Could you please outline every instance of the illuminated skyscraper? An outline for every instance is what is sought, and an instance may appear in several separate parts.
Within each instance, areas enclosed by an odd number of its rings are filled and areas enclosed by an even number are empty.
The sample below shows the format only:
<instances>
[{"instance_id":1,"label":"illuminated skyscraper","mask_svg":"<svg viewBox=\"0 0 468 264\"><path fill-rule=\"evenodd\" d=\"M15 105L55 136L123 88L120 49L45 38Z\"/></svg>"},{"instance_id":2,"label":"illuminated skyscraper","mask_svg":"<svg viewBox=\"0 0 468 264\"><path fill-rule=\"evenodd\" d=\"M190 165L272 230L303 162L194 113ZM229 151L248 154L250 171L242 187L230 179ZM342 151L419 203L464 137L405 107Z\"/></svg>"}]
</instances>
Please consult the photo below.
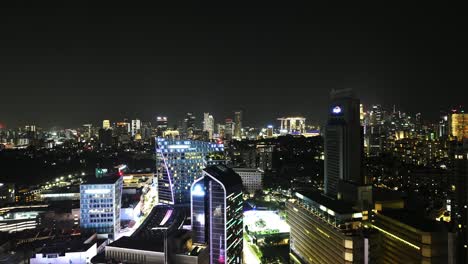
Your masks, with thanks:
<instances>
[{"instance_id":1,"label":"illuminated skyscraper","mask_svg":"<svg viewBox=\"0 0 468 264\"><path fill-rule=\"evenodd\" d=\"M131 123L131 136L135 136L138 132L139 134L141 130L141 121L138 119L134 120L132 120Z\"/></svg>"},{"instance_id":2,"label":"illuminated skyscraper","mask_svg":"<svg viewBox=\"0 0 468 264\"><path fill-rule=\"evenodd\" d=\"M455 138L459 141L461 141L465 138L468 138L468 114L465 113L463 109L459 108L461 109L454 109L450 115L450 135Z\"/></svg>"},{"instance_id":3,"label":"illuminated skyscraper","mask_svg":"<svg viewBox=\"0 0 468 264\"><path fill-rule=\"evenodd\" d=\"M160 137L164 134L162 133L168 129L168 121L167 117L163 116L160 116L156 117L156 125L157 135Z\"/></svg>"},{"instance_id":4,"label":"illuminated skyscraper","mask_svg":"<svg viewBox=\"0 0 468 264\"><path fill-rule=\"evenodd\" d=\"M186 115L185 119L183 120L182 129L183 135L181 135L185 138L192 138L194 130L195 130L195 122L196 118L192 113L188 112Z\"/></svg>"},{"instance_id":5,"label":"illuminated skyscraper","mask_svg":"<svg viewBox=\"0 0 468 264\"><path fill-rule=\"evenodd\" d=\"M113 236L120 231L120 216L122 187L122 177L100 177L89 181L85 184L81 184L80 189L80 227L87 230L91 230L100 234L108 234L110 239L115 237Z\"/></svg>"},{"instance_id":6,"label":"illuminated skyscraper","mask_svg":"<svg viewBox=\"0 0 468 264\"><path fill-rule=\"evenodd\" d=\"M107 129L111 128L110 127L110 120L103 120L102 127L102 128Z\"/></svg>"},{"instance_id":7,"label":"illuminated skyscraper","mask_svg":"<svg viewBox=\"0 0 468 264\"><path fill-rule=\"evenodd\" d=\"M371 125L381 125L383 120L383 113L382 106L377 104L378 105L372 105L371 110L371 117L370 119Z\"/></svg>"},{"instance_id":8,"label":"illuminated skyscraper","mask_svg":"<svg viewBox=\"0 0 468 264\"><path fill-rule=\"evenodd\" d=\"M234 120L235 124L234 133L234 137L238 139L241 139L242 135L242 111L236 111L234 114Z\"/></svg>"},{"instance_id":9,"label":"illuminated skyscraper","mask_svg":"<svg viewBox=\"0 0 468 264\"><path fill-rule=\"evenodd\" d=\"M229 118L225 120L224 138L224 139L228 140L232 140L233 136L233 133L235 128L235 124L232 119Z\"/></svg>"},{"instance_id":10,"label":"illuminated skyscraper","mask_svg":"<svg viewBox=\"0 0 468 264\"><path fill-rule=\"evenodd\" d=\"M365 184L361 170L363 152L359 110L359 99L356 98L351 90L343 90L337 91L333 90L331 94L331 101L329 109L329 116L325 131L325 194L333 198L344 199L343 195L348 194L353 192L354 186L360 186Z\"/></svg>"},{"instance_id":11,"label":"illuminated skyscraper","mask_svg":"<svg viewBox=\"0 0 468 264\"><path fill-rule=\"evenodd\" d=\"M225 166L218 165L206 167L203 171L203 176L195 181L191 187L191 200L193 243L209 245L210 251L210 264L237 263L242 263L243 237L243 212L242 183L241 177L231 169Z\"/></svg>"},{"instance_id":12,"label":"illuminated skyscraper","mask_svg":"<svg viewBox=\"0 0 468 264\"><path fill-rule=\"evenodd\" d=\"M194 180L202 176L202 169L209 165L220 164L225 164L224 151L224 145L201 141L185 140L182 141L169 139L156 138L156 158L159 198L161 203L176 204L188 204L190 201L190 188Z\"/></svg>"},{"instance_id":13,"label":"illuminated skyscraper","mask_svg":"<svg viewBox=\"0 0 468 264\"><path fill-rule=\"evenodd\" d=\"M213 116L208 113L204 113L203 131L204 131L208 132L208 136L210 140L213 139L214 127L214 120Z\"/></svg>"}]
</instances>

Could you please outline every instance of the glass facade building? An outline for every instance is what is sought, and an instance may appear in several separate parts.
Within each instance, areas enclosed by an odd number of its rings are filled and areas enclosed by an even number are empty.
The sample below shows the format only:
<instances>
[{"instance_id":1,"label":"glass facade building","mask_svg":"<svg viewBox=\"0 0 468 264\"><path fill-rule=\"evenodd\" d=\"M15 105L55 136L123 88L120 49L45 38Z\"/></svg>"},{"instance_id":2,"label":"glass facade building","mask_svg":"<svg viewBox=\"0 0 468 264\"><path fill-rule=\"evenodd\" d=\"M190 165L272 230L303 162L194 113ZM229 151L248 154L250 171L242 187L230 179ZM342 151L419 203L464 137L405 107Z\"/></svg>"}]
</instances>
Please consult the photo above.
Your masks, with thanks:
<instances>
[{"instance_id":1,"label":"glass facade building","mask_svg":"<svg viewBox=\"0 0 468 264\"><path fill-rule=\"evenodd\" d=\"M161 138L156 138L156 155L159 202L169 204L186 204L190 203L190 188L194 180L202 176L202 169L210 165L225 164L224 149L224 145L208 142L188 140L176 140Z\"/></svg>"},{"instance_id":2,"label":"glass facade building","mask_svg":"<svg viewBox=\"0 0 468 264\"><path fill-rule=\"evenodd\" d=\"M220 165L215 166L210 166L203 170L203 176L195 181L191 188L191 200L193 243L209 245L210 251L210 264L235 263L242 263L243 235L243 211L242 182L240 176L231 169Z\"/></svg>"},{"instance_id":3,"label":"glass facade building","mask_svg":"<svg viewBox=\"0 0 468 264\"><path fill-rule=\"evenodd\" d=\"M103 177L86 182L88 183L80 185L80 209L81 213L80 220L80 225L82 229L91 230L100 234L109 234L109 238L114 238L114 235L120 231L120 213L121 205L122 183L122 177Z\"/></svg>"}]
</instances>

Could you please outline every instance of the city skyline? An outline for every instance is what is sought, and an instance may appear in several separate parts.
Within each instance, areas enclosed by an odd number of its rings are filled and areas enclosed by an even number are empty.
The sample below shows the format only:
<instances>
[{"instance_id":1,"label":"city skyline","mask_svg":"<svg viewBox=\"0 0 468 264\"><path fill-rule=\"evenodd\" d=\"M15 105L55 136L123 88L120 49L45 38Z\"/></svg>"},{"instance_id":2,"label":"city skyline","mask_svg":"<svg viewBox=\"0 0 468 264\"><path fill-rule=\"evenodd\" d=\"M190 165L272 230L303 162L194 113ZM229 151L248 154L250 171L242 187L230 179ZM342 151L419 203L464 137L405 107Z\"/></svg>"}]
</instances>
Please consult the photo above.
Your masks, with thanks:
<instances>
[{"instance_id":1,"label":"city skyline","mask_svg":"<svg viewBox=\"0 0 468 264\"><path fill-rule=\"evenodd\" d=\"M150 115L147 119L140 116L132 116L124 115L118 116L114 119L99 116L81 123L71 123L68 125L58 123L52 126L46 125L48 123L39 123L33 120L29 122L15 122L11 124L0 121L0 128L7 129L13 129L33 125L48 130L74 128L90 125L97 128L102 127L104 121L110 121L109 125L114 125L120 122L127 122L130 124L132 120L138 120L151 123L153 126L157 126L157 117L166 117L168 128L178 128L183 121L187 113L191 113L195 118L195 126L200 129L203 129L204 119L204 115L208 111L195 112L191 111L187 111L178 119L161 113ZM443 109L433 116L429 116L424 112L408 112L396 105L384 105L376 103L376 104L363 105L365 113L372 112L372 106L380 106L387 114L391 114L395 108L397 112L403 113L408 116L415 116L421 113L423 123L437 123L442 116L446 115L455 110L457 111L465 109L464 105L455 105L449 108ZM260 121L254 124L247 115L247 119L242 119L242 123L248 123L244 127L263 128L271 126L277 128L281 128L281 122L278 118L292 117L294 116L306 118L306 125L321 126L326 125L327 119L323 116L318 119L312 119L307 116L300 113L289 114L284 113L277 116L273 116L269 119ZM208 112L214 119L215 125L219 124L223 124L228 120L233 120L236 111L228 111L226 115L221 116L217 111L212 112Z\"/></svg>"},{"instance_id":2,"label":"city skyline","mask_svg":"<svg viewBox=\"0 0 468 264\"><path fill-rule=\"evenodd\" d=\"M36 121L44 127L77 125L104 118L113 120L126 116L134 116L147 120L157 113L164 113L174 119L181 119L186 111L201 112L219 112L219 117L229 117L231 112L241 108L245 110L245 125L256 125L282 115L302 113L307 119L321 121L325 113L326 99L331 89L351 88L355 90L364 104L400 105L410 113L422 112L432 119L441 111L464 103L463 98L467 95L461 70L459 56L463 32L460 9L408 7L404 10L388 8L364 9L339 7L321 8L306 6L253 6L248 9L226 7L190 6L154 9L137 6L121 8L117 6L82 6L54 5L42 9L33 5L14 4L14 8L7 9L0 24L5 39L0 45L0 86L2 90L2 103L0 107L0 121L11 127Z\"/></svg>"}]
</instances>

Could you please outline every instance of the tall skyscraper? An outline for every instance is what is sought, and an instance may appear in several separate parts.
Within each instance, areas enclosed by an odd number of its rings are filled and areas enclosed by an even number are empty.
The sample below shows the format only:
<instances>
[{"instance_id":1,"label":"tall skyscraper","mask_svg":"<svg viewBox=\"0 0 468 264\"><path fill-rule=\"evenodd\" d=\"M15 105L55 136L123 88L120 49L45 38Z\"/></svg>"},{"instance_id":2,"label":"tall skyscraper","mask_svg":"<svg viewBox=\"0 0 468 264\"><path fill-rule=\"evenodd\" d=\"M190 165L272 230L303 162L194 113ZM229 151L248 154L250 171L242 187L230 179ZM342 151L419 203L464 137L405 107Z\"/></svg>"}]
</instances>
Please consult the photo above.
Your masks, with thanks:
<instances>
[{"instance_id":1,"label":"tall skyscraper","mask_svg":"<svg viewBox=\"0 0 468 264\"><path fill-rule=\"evenodd\" d=\"M182 127L182 134L183 138L189 139L193 137L193 133L196 127L195 124L196 118L193 114L193 113L188 112L186 115L185 119L183 120Z\"/></svg>"},{"instance_id":2,"label":"tall skyscraper","mask_svg":"<svg viewBox=\"0 0 468 264\"><path fill-rule=\"evenodd\" d=\"M102 177L90 180L86 183L80 185L80 227L87 230L91 230L100 234L107 234L113 239L120 230L120 216L122 187L122 177Z\"/></svg>"},{"instance_id":3,"label":"tall skyscraper","mask_svg":"<svg viewBox=\"0 0 468 264\"><path fill-rule=\"evenodd\" d=\"M89 139L92 135L92 124L83 124L84 131L83 131L84 133L83 134L84 138Z\"/></svg>"},{"instance_id":4,"label":"tall skyscraper","mask_svg":"<svg viewBox=\"0 0 468 264\"><path fill-rule=\"evenodd\" d=\"M328 121L325 130L325 195L314 192L295 193L295 198L287 202L288 222L291 227L290 239L291 259L294 263L369 263L369 258L370 241L364 234L361 222L367 218L367 211L362 212L364 207L369 207L370 199L372 190L370 186L363 186L364 182L361 172L362 144L360 121L360 106L359 101L350 89L331 92L331 101L329 109Z\"/></svg>"},{"instance_id":5,"label":"tall skyscraper","mask_svg":"<svg viewBox=\"0 0 468 264\"><path fill-rule=\"evenodd\" d=\"M235 124L234 133L234 137L238 139L241 139L242 135L242 123L243 113L240 109L240 111L236 111L234 114L234 120Z\"/></svg>"},{"instance_id":6,"label":"tall skyscraper","mask_svg":"<svg viewBox=\"0 0 468 264\"><path fill-rule=\"evenodd\" d=\"M232 140L233 136L233 133L235 128L235 124L232 119L229 118L225 120L224 138L224 139L228 140Z\"/></svg>"},{"instance_id":7,"label":"tall skyscraper","mask_svg":"<svg viewBox=\"0 0 468 264\"><path fill-rule=\"evenodd\" d=\"M209 245L210 251L210 264L238 263L242 263L243 237L243 214L242 181L239 175L229 168L221 165L207 167L203 171L203 176L195 181L191 187L191 200L193 243L205 244Z\"/></svg>"},{"instance_id":8,"label":"tall skyscraper","mask_svg":"<svg viewBox=\"0 0 468 264\"><path fill-rule=\"evenodd\" d=\"M213 139L214 127L214 119L212 115L208 113L204 113L203 130L203 131L208 132L208 136L210 140Z\"/></svg>"},{"instance_id":9,"label":"tall skyscraper","mask_svg":"<svg viewBox=\"0 0 468 264\"><path fill-rule=\"evenodd\" d=\"M141 130L141 120L137 119L133 120L131 120L131 136L135 136L138 132L139 134Z\"/></svg>"},{"instance_id":10,"label":"tall skyscraper","mask_svg":"<svg viewBox=\"0 0 468 264\"><path fill-rule=\"evenodd\" d=\"M468 214L467 212L468 202L468 142L466 139L465 142L454 141L450 147L450 155L452 160L453 172L450 183L450 203L451 219L455 226L457 235L456 241L457 240L456 247L458 263L467 263L468 259Z\"/></svg>"},{"instance_id":11,"label":"tall skyscraper","mask_svg":"<svg viewBox=\"0 0 468 264\"><path fill-rule=\"evenodd\" d=\"M440 115L440 117L438 125L437 136L445 138L446 137L449 135L449 125L448 120L449 122L448 115L446 112L441 112Z\"/></svg>"},{"instance_id":12,"label":"tall skyscraper","mask_svg":"<svg viewBox=\"0 0 468 264\"><path fill-rule=\"evenodd\" d=\"M157 136L160 137L164 134L162 133L168 129L168 121L167 117L163 116L160 116L156 117L156 124Z\"/></svg>"},{"instance_id":13,"label":"tall skyscraper","mask_svg":"<svg viewBox=\"0 0 468 264\"><path fill-rule=\"evenodd\" d=\"M468 113L467 115L461 107L459 109L455 109L451 111L450 118L450 134L454 139L455 137L458 141L462 141L464 139L468 138Z\"/></svg>"},{"instance_id":14,"label":"tall skyscraper","mask_svg":"<svg viewBox=\"0 0 468 264\"><path fill-rule=\"evenodd\" d=\"M378 104L376 105L372 105L371 110L371 121L370 119L371 125L381 125L383 120L383 113L382 106Z\"/></svg>"},{"instance_id":15,"label":"tall skyscraper","mask_svg":"<svg viewBox=\"0 0 468 264\"><path fill-rule=\"evenodd\" d=\"M103 120L102 127L102 128L107 129L111 128L110 127L110 120Z\"/></svg>"},{"instance_id":16,"label":"tall skyscraper","mask_svg":"<svg viewBox=\"0 0 468 264\"><path fill-rule=\"evenodd\" d=\"M161 203L174 204L188 204L190 201L190 188L195 179L201 177L202 173L202 169L209 165L220 164L225 164L224 151L224 145L201 141L185 140L182 141L162 138L156 138L156 153L157 171L159 198Z\"/></svg>"},{"instance_id":17,"label":"tall skyscraper","mask_svg":"<svg viewBox=\"0 0 468 264\"><path fill-rule=\"evenodd\" d=\"M361 170L363 149L360 121L359 104L359 99L355 98L354 94L350 89L335 91L334 89L331 94L331 102L329 108L329 112L328 121L325 130L325 194L333 198L343 199L345 194L347 195L352 192L353 186L360 186L365 183Z\"/></svg>"}]
</instances>

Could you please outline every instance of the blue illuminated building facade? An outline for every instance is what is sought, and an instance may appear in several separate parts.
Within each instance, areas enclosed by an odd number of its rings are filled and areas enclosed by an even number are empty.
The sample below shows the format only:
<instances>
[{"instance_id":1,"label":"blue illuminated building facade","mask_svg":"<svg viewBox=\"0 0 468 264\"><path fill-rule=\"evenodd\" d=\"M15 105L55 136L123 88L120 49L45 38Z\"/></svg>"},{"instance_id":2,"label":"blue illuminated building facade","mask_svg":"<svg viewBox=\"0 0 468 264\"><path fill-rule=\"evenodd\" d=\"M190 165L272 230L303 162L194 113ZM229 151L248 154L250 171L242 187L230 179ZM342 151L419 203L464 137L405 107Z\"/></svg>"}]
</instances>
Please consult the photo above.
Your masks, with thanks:
<instances>
[{"instance_id":1,"label":"blue illuminated building facade","mask_svg":"<svg viewBox=\"0 0 468 264\"><path fill-rule=\"evenodd\" d=\"M169 204L186 204L190 203L190 187L195 180L202 176L202 169L210 165L225 164L224 145L210 142L187 140L176 140L161 138L156 138L156 155L159 202Z\"/></svg>"},{"instance_id":2,"label":"blue illuminated building facade","mask_svg":"<svg viewBox=\"0 0 468 264\"><path fill-rule=\"evenodd\" d=\"M122 177L103 177L101 178L93 179L80 186L80 225L83 230L90 230L102 234L108 234L112 240L120 230L120 216L122 187Z\"/></svg>"},{"instance_id":3,"label":"blue illuminated building facade","mask_svg":"<svg viewBox=\"0 0 468 264\"><path fill-rule=\"evenodd\" d=\"M237 263L242 263L243 237L243 210L242 181L240 176L231 169L222 165L217 165L208 167L203 170L203 176L195 181L191 188L191 209L192 229L193 235L192 240L194 244L209 245L210 251L210 264Z\"/></svg>"}]
</instances>

